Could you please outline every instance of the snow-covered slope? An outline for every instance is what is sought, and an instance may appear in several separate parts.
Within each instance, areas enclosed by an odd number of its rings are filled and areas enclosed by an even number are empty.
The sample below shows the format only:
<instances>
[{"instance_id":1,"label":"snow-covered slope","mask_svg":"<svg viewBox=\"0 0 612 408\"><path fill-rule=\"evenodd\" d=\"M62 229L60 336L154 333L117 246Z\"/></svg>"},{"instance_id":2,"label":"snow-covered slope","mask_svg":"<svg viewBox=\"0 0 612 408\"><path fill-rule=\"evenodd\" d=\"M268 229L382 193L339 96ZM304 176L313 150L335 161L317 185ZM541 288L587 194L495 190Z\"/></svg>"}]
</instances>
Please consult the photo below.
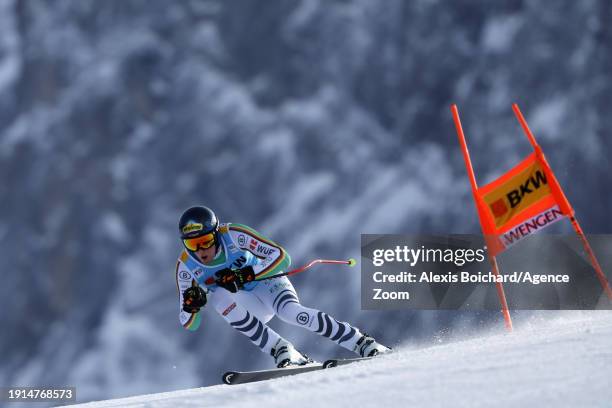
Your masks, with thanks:
<instances>
[{"instance_id":1,"label":"snow-covered slope","mask_svg":"<svg viewBox=\"0 0 612 408\"><path fill-rule=\"evenodd\" d=\"M612 314L608 312L565 313L560 317L549 314L523 322L512 334L490 333L471 338L425 348L401 347L396 353L373 360L342 367L257 383L232 386L222 385L78 405L88 407L260 407L316 407L320 406L383 407L451 406L456 407L552 406L556 407L577 406L612 406Z\"/></svg>"}]
</instances>

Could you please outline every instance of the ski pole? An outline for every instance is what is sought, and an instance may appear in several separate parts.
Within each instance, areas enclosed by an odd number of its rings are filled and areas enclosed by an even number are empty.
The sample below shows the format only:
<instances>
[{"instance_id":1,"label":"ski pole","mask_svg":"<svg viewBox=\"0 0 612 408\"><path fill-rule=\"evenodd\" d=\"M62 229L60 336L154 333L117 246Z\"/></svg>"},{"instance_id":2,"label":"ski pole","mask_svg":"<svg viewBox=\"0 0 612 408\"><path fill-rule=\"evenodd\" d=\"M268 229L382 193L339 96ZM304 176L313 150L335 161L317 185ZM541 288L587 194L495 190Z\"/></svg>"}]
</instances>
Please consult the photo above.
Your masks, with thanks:
<instances>
[{"instance_id":1,"label":"ski pole","mask_svg":"<svg viewBox=\"0 0 612 408\"><path fill-rule=\"evenodd\" d=\"M303 266L299 268L288 271L278 274L271 276L255 279L255 281L261 281L275 278L284 276L288 276L296 274L307 270L313 266L317 264L343 264L348 265L352 267L356 265L356 260L353 258L346 260L332 260L316 259Z\"/></svg>"}]
</instances>

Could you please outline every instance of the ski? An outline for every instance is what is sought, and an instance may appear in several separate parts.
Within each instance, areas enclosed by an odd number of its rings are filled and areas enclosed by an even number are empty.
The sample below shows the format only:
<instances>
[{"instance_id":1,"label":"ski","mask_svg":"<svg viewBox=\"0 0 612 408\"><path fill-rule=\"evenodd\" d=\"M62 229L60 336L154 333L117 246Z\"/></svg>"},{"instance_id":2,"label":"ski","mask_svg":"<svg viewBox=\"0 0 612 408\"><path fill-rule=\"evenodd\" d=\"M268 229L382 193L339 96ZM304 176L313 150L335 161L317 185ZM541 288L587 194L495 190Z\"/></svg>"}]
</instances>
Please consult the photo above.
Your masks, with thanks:
<instances>
[{"instance_id":1,"label":"ski","mask_svg":"<svg viewBox=\"0 0 612 408\"><path fill-rule=\"evenodd\" d=\"M261 381L288 376L339 366L372 359L373 357L368 357L341 359L328 359L323 364L319 363L312 363L302 366L292 366L284 368L277 368L265 370L244 372L236 371L228 371L222 376L223 383L230 385L242 384L247 383Z\"/></svg>"},{"instance_id":2,"label":"ski","mask_svg":"<svg viewBox=\"0 0 612 408\"><path fill-rule=\"evenodd\" d=\"M319 370L323 368L323 364L319 363L311 363L303 366L292 366L284 368L279 368L257 371L244 372L234 371L229 371L224 374L223 375L222 379L225 384L231 385L247 383L277 378L294 375L311 371Z\"/></svg>"},{"instance_id":3,"label":"ski","mask_svg":"<svg viewBox=\"0 0 612 408\"><path fill-rule=\"evenodd\" d=\"M323 368L327 369L328 368L332 368L338 366L350 364L356 362L362 361L369 360L377 356L372 356L374 357L360 357L356 358L340 359L332 359L326 360L323 364Z\"/></svg>"}]
</instances>

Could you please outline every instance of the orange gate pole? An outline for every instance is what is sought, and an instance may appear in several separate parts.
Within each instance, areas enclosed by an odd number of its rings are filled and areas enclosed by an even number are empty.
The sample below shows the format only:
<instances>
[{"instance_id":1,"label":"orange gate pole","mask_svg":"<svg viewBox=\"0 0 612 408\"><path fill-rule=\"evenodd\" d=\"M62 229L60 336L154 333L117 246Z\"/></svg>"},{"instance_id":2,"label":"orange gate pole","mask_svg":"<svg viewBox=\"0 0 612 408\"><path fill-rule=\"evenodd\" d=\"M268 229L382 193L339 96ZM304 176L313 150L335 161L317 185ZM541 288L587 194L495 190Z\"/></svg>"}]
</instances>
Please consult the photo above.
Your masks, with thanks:
<instances>
[{"instance_id":1,"label":"orange gate pole","mask_svg":"<svg viewBox=\"0 0 612 408\"><path fill-rule=\"evenodd\" d=\"M517 104L516 103L511 106L525 134L536 152L538 158L542 164L547 177L550 182L551 190L560 206L561 210L569 219L575 232L580 239L584 249L588 256L600 283L609 300L612 300L612 290L606 277L578 221L575 217L575 212L564 193L553 172L545 158L542 151L528 125Z\"/></svg>"},{"instance_id":2,"label":"orange gate pole","mask_svg":"<svg viewBox=\"0 0 612 408\"><path fill-rule=\"evenodd\" d=\"M473 197L477 208L482 231L489 248L497 244L491 239L491 231L483 208L481 196L477 193L478 188L464 134L460 120L457 107L454 103L451 108L455 125L463 155L472 190ZM506 328L510 331L513 329L511 317L509 312L505 295L502 283L497 280L496 287L501 306ZM500 275L495 255L489 255L489 259L492 267L492 271L496 277Z\"/></svg>"}]
</instances>

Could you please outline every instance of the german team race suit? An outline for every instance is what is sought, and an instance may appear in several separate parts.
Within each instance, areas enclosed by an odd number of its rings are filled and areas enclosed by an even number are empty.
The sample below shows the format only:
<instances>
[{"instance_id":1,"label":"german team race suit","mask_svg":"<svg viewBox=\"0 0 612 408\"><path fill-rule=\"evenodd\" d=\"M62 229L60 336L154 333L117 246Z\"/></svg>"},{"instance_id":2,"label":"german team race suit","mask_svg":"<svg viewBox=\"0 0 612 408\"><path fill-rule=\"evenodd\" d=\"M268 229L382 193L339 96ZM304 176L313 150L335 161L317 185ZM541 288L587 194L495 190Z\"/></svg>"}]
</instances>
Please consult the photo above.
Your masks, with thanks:
<instances>
[{"instance_id":1,"label":"german team race suit","mask_svg":"<svg viewBox=\"0 0 612 408\"><path fill-rule=\"evenodd\" d=\"M188 287L198 285L207 291L210 305L235 329L245 335L264 352L269 354L272 348L281 338L276 332L266 325L275 315L285 322L302 327L328 338L346 349L354 351L356 343L362 336L359 330L345 322L340 322L323 312L302 306L295 290L288 278L284 276L260 281L247 282L243 289L233 294L215 283L215 273L225 268L236 269L252 265L256 279L273 276L287 269L292 261L284 249L247 226L239 224L221 224L219 228L219 248L213 261L209 264L202 264L186 250L182 252L176 265L176 279L179 297L179 319L184 328L195 331L200 325L201 321L200 313L189 313L183 310L183 293Z\"/></svg>"}]
</instances>

